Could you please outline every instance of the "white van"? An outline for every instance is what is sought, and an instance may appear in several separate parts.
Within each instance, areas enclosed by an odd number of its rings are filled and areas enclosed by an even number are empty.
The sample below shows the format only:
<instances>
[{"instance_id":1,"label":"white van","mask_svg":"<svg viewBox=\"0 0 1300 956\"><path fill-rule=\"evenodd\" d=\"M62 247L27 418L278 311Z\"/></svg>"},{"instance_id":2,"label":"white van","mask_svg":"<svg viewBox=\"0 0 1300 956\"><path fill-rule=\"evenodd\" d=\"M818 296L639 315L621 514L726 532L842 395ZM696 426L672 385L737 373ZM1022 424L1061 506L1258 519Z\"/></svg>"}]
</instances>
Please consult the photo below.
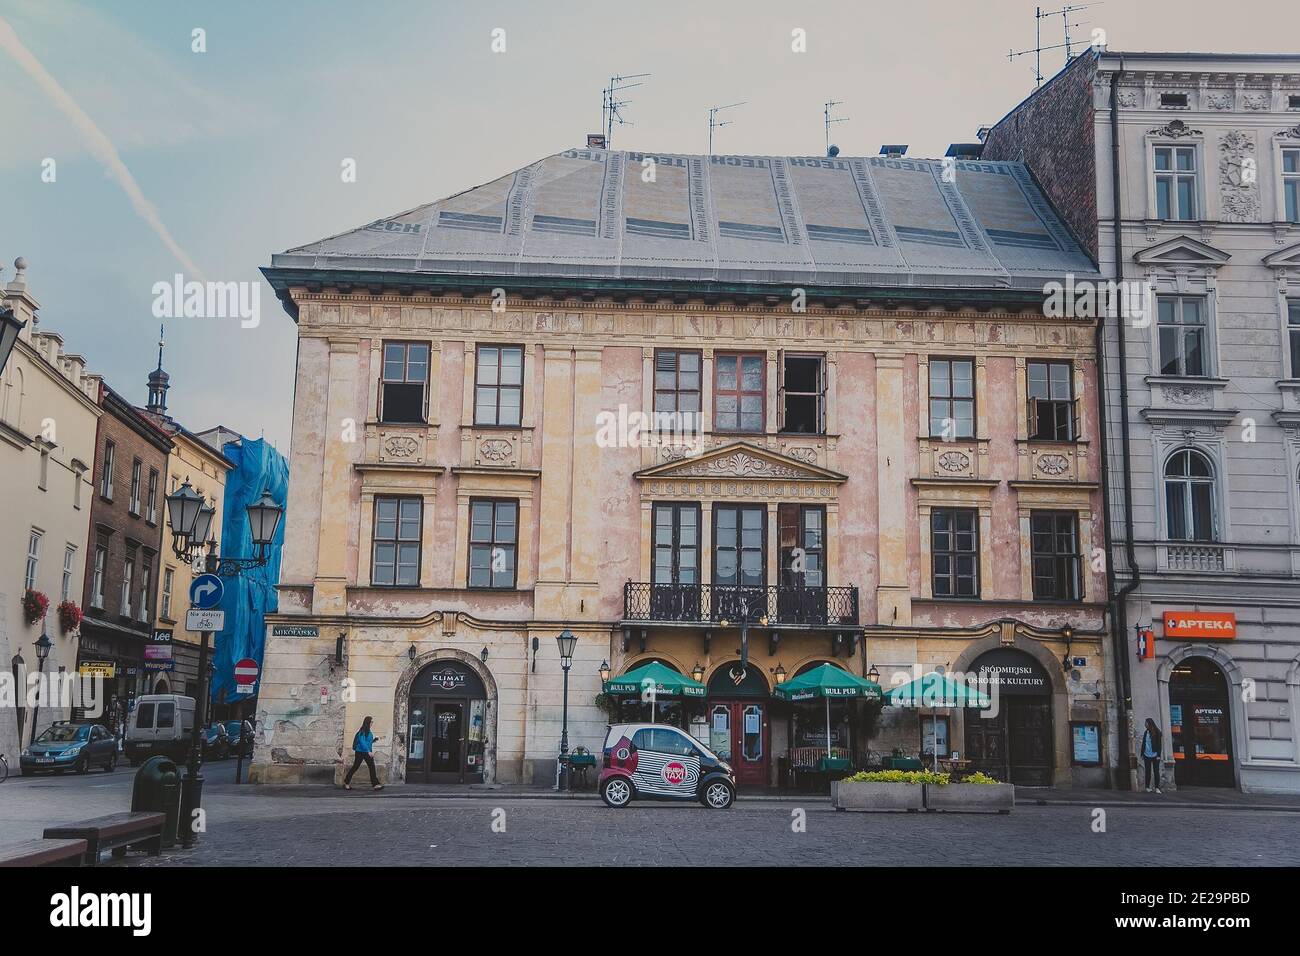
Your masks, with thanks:
<instances>
[{"instance_id":1,"label":"white van","mask_svg":"<svg viewBox=\"0 0 1300 956\"><path fill-rule=\"evenodd\" d=\"M194 723L195 699L188 696L166 694L162 695L145 695L136 699L127 727L124 747L125 753L132 766L137 766L152 755L160 754L178 761L184 760L189 750Z\"/></svg>"}]
</instances>

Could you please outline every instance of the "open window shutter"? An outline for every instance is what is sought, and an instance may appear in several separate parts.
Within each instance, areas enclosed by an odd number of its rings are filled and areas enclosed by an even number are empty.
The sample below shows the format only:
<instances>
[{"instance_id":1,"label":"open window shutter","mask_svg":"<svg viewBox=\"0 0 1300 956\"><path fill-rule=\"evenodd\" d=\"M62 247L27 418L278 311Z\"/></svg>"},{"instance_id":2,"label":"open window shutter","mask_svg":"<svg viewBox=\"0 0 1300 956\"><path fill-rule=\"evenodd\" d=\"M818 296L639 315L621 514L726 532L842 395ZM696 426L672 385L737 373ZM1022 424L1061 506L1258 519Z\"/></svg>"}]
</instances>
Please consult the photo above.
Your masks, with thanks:
<instances>
[{"instance_id":1,"label":"open window shutter","mask_svg":"<svg viewBox=\"0 0 1300 956\"><path fill-rule=\"evenodd\" d=\"M1030 398L1028 401L1028 411L1027 436L1032 439L1038 436L1038 398Z\"/></svg>"},{"instance_id":2,"label":"open window shutter","mask_svg":"<svg viewBox=\"0 0 1300 956\"><path fill-rule=\"evenodd\" d=\"M784 350L778 350L777 374L778 378L777 401L777 430L782 432L785 428L785 375Z\"/></svg>"},{"instance_id":3,"label":"open window shutter","mask_svg":"<svg viewBox=\"0 0 1300 956\"><path fill-rule=\"evenodd\" d=\"M819 388L818 411L818 434L827 434L827 422L828 380L827 359L823 356L819 363Z\"/></svg>"},{"instance_id":4,"label":"open window shutter","mask_svg":"<svg viewBox=\"0 0 1300 956\"><path fill-rule=\"evenodd\" d=\"M1071 427L1070 438L1073 442L1081 440L1081 409L1080 400L1077 398L1071 402Z\"/></svg>"}]
</instances>

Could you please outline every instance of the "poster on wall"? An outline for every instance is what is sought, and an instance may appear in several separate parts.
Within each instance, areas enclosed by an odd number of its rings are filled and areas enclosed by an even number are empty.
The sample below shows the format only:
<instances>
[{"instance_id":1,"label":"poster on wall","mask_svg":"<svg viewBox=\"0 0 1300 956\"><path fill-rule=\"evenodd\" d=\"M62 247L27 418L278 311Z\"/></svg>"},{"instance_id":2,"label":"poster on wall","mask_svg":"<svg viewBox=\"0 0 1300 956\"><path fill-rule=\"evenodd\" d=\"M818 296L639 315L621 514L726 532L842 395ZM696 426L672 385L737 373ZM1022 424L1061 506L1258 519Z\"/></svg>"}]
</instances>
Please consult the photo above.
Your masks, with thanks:
<instances>
[{"instance_id":1,"label":"poster on wall","mask_svg":"<svg viewBox=\"0 0 1300 956\"><path fill-rule=\"evenodd\" d=\"M1100 727L1098 723L1078 722L1071 722L1072 751L1072 762L1077 765L1092 766L1100 765Z\"/></svg>"}]
</instances>

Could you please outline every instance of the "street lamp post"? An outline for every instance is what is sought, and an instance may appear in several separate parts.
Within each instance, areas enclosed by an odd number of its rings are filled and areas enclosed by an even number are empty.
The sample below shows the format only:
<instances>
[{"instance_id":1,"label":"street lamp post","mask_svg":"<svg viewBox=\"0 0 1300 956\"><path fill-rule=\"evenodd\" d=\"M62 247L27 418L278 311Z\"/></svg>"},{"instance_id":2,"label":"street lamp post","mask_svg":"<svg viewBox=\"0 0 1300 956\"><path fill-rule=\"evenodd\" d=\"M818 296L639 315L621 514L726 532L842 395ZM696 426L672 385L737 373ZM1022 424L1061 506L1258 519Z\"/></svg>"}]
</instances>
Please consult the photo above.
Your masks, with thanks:
<instances>
[{"instance_id":1,"label":"street lamp post","mask_svg":"<svg viewBox=\"0 0 1300 956\"><path fill-rule=\"evenodd\" d=\"M11 668L13 676L15 692L15 717L17 725L17 738L20 749L24 728L25 708L21 705L25 697L26 680L25 675L25 662L20 652L11 659Z\"/></svg>"},{"instance_id":2,"label":"street lamp post","mask_svg":"<svg viewBox=\"0 0 1300 956\"><path fill-rule=\"evenodd\" d=\"M40 637L35 643L38 661L38 675L42 675L46 660L53 645L47 634L45 625L43 620L42 627L42 633ZM33 707L30 744L34 742L36 734L41 696L40 687L40 680L38 676L38 692Z\"/></svg>"},{"instance_id":3,"label":"street lamp post","mask_svg":"<svg viewBox=\"0 0 1300 956\"><path fill-rule=\"evenodd\" d=\"M218 557L215 540L209 537L216 510L189 484L188 477L179 489L166 497L169 523L173 538L173 551L179 559L192 564L199 555L204 555L205 572L224 577L237 577L245 570L265 565L283 510L265 490L260 499L247 507L250 531L255 554L252 558ZM181 834L183 848L191 848L199 838L194 826L196 813L201 807L203 778L201 773L203 732L210 693L209 648L212 631L202 631L198 667L199 684L185 778L182 782L181 807Z\"/></svg>"},{"instance_id":4,"label":"street lamp post","mask_svg":"<svg viewBox=\"0 0 1300 956\"><path fill-rule=\"evenodd\" d=\"M2 373L13 349L19 334L27 323L17 318L12 308L2 308L0 312L0 373Z\"/></svg>"},{"instance_id":5,"label":"street lamp post","mask_svg":"<svg viewBox=\"0 0 1300 956\"><path fill-rule=\"evenodd\" d=\"M559 787L561 791L569 791L568 737L567 722L568 688L568 679L577 640L576 636L567 627L557 638L563 675L562 733L560 747L560 766Z\"/></svg>"}]
</instances>

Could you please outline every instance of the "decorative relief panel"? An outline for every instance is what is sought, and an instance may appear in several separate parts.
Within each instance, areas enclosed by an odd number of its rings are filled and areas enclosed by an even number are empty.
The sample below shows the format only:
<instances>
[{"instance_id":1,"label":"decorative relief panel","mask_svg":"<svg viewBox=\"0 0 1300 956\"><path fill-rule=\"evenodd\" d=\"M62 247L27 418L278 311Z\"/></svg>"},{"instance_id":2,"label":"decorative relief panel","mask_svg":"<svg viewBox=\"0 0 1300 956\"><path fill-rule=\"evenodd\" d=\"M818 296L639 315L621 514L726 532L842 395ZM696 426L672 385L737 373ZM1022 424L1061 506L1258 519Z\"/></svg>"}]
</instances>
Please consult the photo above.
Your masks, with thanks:
<instances>
[{"instance_id":1,"label":"decorative relief panel","mask_svg":"<svg viewBox=\"0 0 1300 956\"><path fill-rule=\"evenodd\" d=\"M1177 384L1179 385L1164 385L1161 390L1166 402L1173 405L1197 407L1207 407L1211 405L1214 391L1208 387L1203 387Z\"/></svg>"},{"instance_id":2,"label":"decorative relief panel","mask_svg":"<svg viewBox=\"0 0 1300 956\"><path fill-rule=\"evenodd\" d=\"M530 434L523 430L483 430L471 428L461 428L462 466L518 469L527 466L524 460L530 443Z\"/></svg>"},{"instance_id":3,"label":"decorative relief panel","mask_svg":"<svg viewBox=\"0 0 1300 956\"><path fill-rule=\"evenodd\" d=\"M1258 222L1260 205L1257 162L1255 156L1255 142L1252 135L1242 130L1228 130L1220 138L1219 179L1221 190L1222 220L1233 222Z\"/></svg>"},{"instance_id":4,"label":"decorative relief panel","mask_svg":"<svg viewBox=\"0 0 1300 956\"><path fill-rule=\"evenodd\" d=\"M949 478L988 478L987 448L983 444L969 441L948 442L935 440L920 439L920 473L922 477Z\"/></svg>"},{"instance_id":5,"label":"decorative relief panel","mask_svg":"<svg viewBox=\"0 0 1300 956\"><path fill-rule=\"evenodd\" d=\"M1018 448L1018 481L1084 481L1093 479L1086 466L1088 446L1063 443L1020 442Z\"/></svg>"},{"instance_id":6,"label":"decorative relief panel","mask_svg":"<svg viewBox=\"0 0 1300 956\"><path fill-rule=\"evenodd\" d=\"M371 424L366 426L365 440L366 446L365 461L370 462L422 465L427 463L431 448L432 436L436 434L436 426L418 425L405 426L382 424Z\"/></svg>"}]
</instances>

